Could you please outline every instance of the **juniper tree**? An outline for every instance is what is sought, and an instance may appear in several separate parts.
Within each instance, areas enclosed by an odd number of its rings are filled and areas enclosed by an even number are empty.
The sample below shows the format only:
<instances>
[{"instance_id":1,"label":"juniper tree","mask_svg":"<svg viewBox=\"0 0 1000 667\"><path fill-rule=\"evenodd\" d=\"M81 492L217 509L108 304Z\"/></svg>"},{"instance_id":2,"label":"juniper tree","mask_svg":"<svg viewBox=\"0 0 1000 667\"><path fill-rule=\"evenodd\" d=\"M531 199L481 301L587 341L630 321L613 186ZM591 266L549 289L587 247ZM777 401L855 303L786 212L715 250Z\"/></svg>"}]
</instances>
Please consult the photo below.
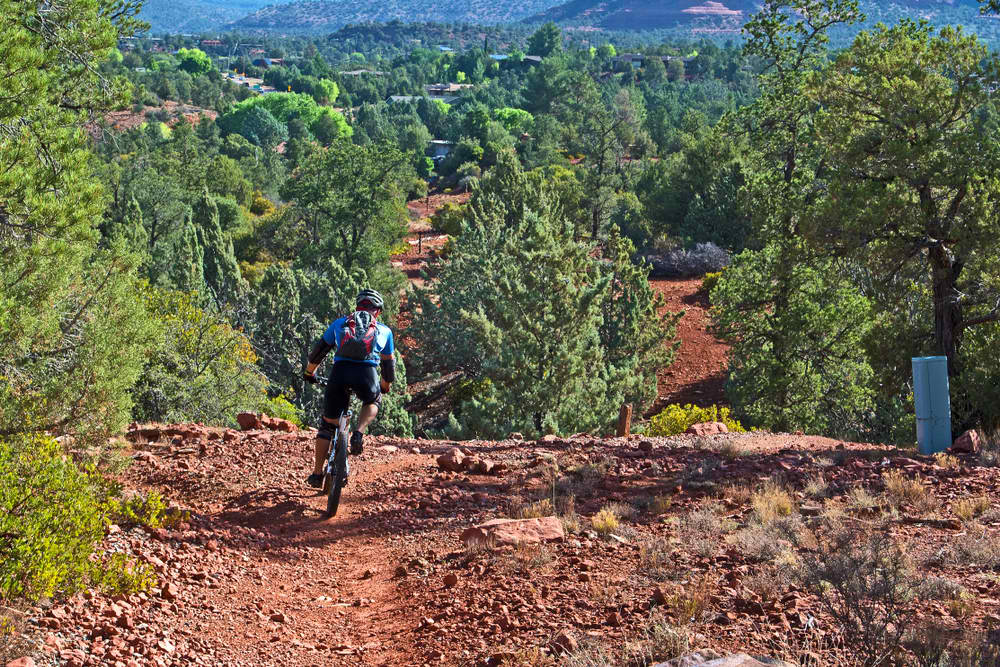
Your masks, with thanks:
<instances>
[{"instance_id":1,"label":"juniper tree","mask_svg":"<svg viewBox=\"0 0 1000 667\"><path fill-rule=\"evenodd\" d=\"M534 432L600 431L608 426L623 401L646 402L655 392L655 372L671 358L663 343L673 337L675 318L661 318L641 270L626 266L628 246L615 235L608 262L595 256L595 245L574 240L573 228L544 182L526 177L512 153L502 153L498 165L477 185L469 205L466 223L437 279L413 295L418 310L410 330L420 345L416 351L425 371L436 366L460 369L466 377L456 427L465 435L499 437L515 430Z\"/></svg>"}]
</instances>

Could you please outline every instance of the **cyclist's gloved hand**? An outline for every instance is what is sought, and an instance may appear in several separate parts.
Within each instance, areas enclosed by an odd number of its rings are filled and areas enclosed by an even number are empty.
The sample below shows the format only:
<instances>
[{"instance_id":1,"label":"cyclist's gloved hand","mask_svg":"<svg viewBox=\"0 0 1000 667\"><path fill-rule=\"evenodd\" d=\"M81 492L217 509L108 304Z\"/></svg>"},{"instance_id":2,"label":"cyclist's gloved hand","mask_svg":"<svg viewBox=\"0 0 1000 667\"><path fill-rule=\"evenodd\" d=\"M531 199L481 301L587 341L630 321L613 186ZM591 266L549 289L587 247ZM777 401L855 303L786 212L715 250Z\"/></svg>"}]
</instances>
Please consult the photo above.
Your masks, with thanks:
<instances>
[{"instance_id":1,"label":"cyclist's gloved hand","mask_svg":"<svg viewBox=\"0 0 1000 667\"><path fill-rule=\"evenodd\" d=\"M303 372L303 379L307 382L311 384L318 384L318 379L315 374L311 374L307 372Z\"/></svg>"}]
</instances>

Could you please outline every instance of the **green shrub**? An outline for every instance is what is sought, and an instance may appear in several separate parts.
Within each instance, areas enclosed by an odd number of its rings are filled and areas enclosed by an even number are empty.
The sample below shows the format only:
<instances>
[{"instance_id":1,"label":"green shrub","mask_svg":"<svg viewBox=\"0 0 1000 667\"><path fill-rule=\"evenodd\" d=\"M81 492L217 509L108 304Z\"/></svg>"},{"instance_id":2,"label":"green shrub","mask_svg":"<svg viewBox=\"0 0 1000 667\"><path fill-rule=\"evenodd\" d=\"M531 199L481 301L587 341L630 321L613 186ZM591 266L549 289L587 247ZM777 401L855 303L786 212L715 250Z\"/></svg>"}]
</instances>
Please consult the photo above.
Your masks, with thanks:
<instances>
[{"instance_id":1,"label":"green shrub","mask_svg":"<svg viewBox=\"0 0 1000 667\"><path fill-rule=\"evenodd\" d=\"M434 230L452 236L458 236L461 231L461 227L465 217L466 211L464 206L451 202L447 202L432 215L430 219L430 224Z\"/></svg>"},{"instance_id":2,"label":"green shrub","mask_svg":"<svg viewBox=\"0 0 1000 667\"><path fill-rule=\"evenodd\" d=\"M737 420L730 418L730 408L713 405L704 408L688 404L683 406L675 404L669 406L663 411L651 419L647 433L651 436L670 436L684 433L689 427L695 424L707 422L722 422L727 426L730 432L745 432L745 430Z\"/></svg>"},{"instance_id":3,"label":"green shrub","mask_svg":"<svg viewBox=\"0 0 1000 667\"><path fill-rule=\"evenodd\" d=\"M288 401L284 395L280 395L270 399L262 406L263 413L275 418L284 419L293 423L299 428L303 427L302 411Z\"/></svg>"},{"instance_id":4,"label":"green shrub","mask_svg":"<svg viewBox=\"0 0 1000 667\"><path fill-rule=\"evenodd\" d=\"M153 496L139 501L123 501L115 496L117 489L107 483L92 469L82 469L65 456L55 440L37 436L0 440L0 600L22 599L35 600L58 593L69 594L89 586L95 586L114 592L129 592L147 589L154 581L148 569L133 565L124 555L102 559L92 557L109 523L127 516L138 522L162 515L162 501Z\"/></svg>"},{"instance_id":5,"label":"green shrub","mask_svg":"<svg viewBox=\"0 0 1000 667\"><path fill-rule=\"evenodd\" d=\"M702 291L709 295L714 288L718 284L719 280L723 274L723 271L706 273L702 281Z\"/></svg>"}]
</instances>

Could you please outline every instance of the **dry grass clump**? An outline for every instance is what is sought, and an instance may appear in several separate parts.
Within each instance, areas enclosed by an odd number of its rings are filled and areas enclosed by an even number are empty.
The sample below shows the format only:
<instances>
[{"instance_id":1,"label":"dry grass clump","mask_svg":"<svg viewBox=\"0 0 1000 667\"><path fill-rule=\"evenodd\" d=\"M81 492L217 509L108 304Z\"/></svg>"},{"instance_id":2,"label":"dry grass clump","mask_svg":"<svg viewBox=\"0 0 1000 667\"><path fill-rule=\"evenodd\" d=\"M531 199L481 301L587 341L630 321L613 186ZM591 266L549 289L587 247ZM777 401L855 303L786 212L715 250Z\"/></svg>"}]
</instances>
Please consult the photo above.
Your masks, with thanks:
<instances>
[{"instance_id":1,"label":"dry grass clump","mask_svg":"<svg viewBox=\"0 0 1000 667\"><path fill-rule=\"evenodd\" d=\"M747 455L750 451L738 443L735 439L726 439L712 447L713 451L726 459L731 461Z\"/></svg>"},{"instance_id":2,"label":"dry grass clump","mask_svg":"<svg viewBox=\"0 0 1000 667\"><path fill-rule=\"evenodd\" d=\"M504 560L510 572L523 576L536 573L540 570L547 570L554 560L552 552L543 545L535 544L519 544L515 548L511 558Z\"/></svg>"},{"instance_id":3,"label":"dry grass clump","mask_svg":"<svg viewBox=\"0 0 1000 667\"><path fill-rule=\"evenodd\" d=\"M779 518L791 515L795 508L795 504L793 498L785 488L774 482L768 482L758 491L751 496L751 504L758 521L763 524L769 523Z\"/></svg>"},{"instance_id":4,"label":"dry grass clump","mask_svg":"<svg viewBox=\"0 0 1000 667\"><path fill-rule=\"evenodd\" d=\"M968 523L976 519L985 514L991 507L991 501L989 497L985 496L976 496L978 497L964 498L957 501L952 505L952 511L956 517L964 523Z\"/></svg>"},{"instance_id":5,"label":"dry grass clump","mask_svg":"<svg viewBox=\"0 0 1000 667\"><path fill-rule=\"evenodd\" d=\"M719 515L717 506L708 504L691 511L683 517L679 530L679 534L682 544L691 552L703 557L710 557L714 554L721 542L722 535L729 527Z\"/></svg>"},{"instance_id":6,"label":"dry grass clump","mask_svg":"<svg viewBox=\"0 0 1000 667\"><path fill-rule=\"evenodd\" d=\"M520 502L515 502L511 507L509 513L511 518L520 519L542 518L555 515L555 509L551 500L547 498L528 503Z\"/></svg>"},{"instance_id":7,"label":"dry grass clump","mask_svg":"<svg viewBox=\"0 0 1000 667\"><path fill-rule=\"evenodd\" d=\"M749 485L743 484L730 484L722 487L721 497L732 502L737 506L741 506L749 503L754 493L753 489Z\"/></svg>"},{"instance_id":8,"label":"dry grass clump","mask_svg":"<svg viewBox=\"0 0 1000 667\"><path fill-rule=\"evenodd\" d=\"M595 641L585 643L576 651L563 657L559 664L565 667L638 667L665 662L689 653L691 649L689 635L687 631L674 625L659 612L654 611L647 626L640 631L637 636L632 636L620 647L605 644ZM537 667L547 667L548 663L539 663ZM537 666L525 662L531 667ZM516 663L520 667L522 663Z\"/></svg>"},{"instance_id":9,"label":"dry grass clump","mask_svg":"<svg viewBox=\"0 0 1000 667\"><path fill-rule=\"evenodd\" d=\"M761 567L741 581L745 587L759 597L765 603L778 598L783 595L788 586L788 574L774 567Z\"/></svg>"},{"instance_id":10,"label":"dry grass clump","mask_svg":"<svg viewBox=\"0 0 1000 667\"><path fill-rule=\"evenodd\" d=\"M671 566L673 562L673 554L675 550L670 541L664 538L657 538L644 543L640 546L639 559L639 571L649 577L656 580L665 580L670 578Z\"/></svg>"},{"instance_id":11,"label":"dry grass clump","mask_svg":"<svg viewBox=\"0 0 1000 667\"><path fill-rule=\"evenodd\" d=\"M890 505L895 508L906 506L917 510L927 508L929 493L919 474L912 479L906 477L902 472L894 470L884 473L882 476L886 492Z\"/></svg>"},{"instance_id":12,"label":"dry grass clump","mask_svg":"<svg viewBox=\"0 0 1000 667\"><path fill-rule=\"evenodd\" d=\"M708 612L715 581L707 575L696 582L692 581L688 585L679 587L676 592L667 597L664 607L678 625L682 626L700 622Z\"/></svg>"},{"instance_id":13,"label":"dry grass clump","mask_svg":"<svg viewBox=\"0 0 1000 667\"><path fill-rule=\"evenodd\" d=\"M946 601L958 598L964 591L963 585L944 577L934 576L930 576L921 580L917 586L915 593L917 597L925 600Z\"/></svg>"},{"instance_id":14,"label":"dry grass clump","mask_svg":"<svg viewBox=\"0 0 1000 667\"><path fill-rule=\"evenodd\" d=\"M603 536L614 533L620 528L620 516L617 512L618 508L614 505L606 505L599 510L591 519L591 524L594 531Z\"/></svg>"},{"instance_id":15,"label":"dry grass clump","mask_svg":"<svg viewBox=\"0 0 1000 667\"><path fill-rule=\"evenodd\" d=\"M958 469L961 465L958 458L945 452L939 452L934 455L935 463L940 467L947 469Z\"/></svg>"},{"instance_id":16,"label":"dry grass clump","mask_svg":"<svg viewBox=\"0 0 1000 667\"><path fill-rule=\"evenodd\" d=\"M872 513L881 509L883 504L881 499L872 494L864 487L858 487L851 488L846 497L848 509L854 512L861 513Z\"/></svg>"},{"instance_id":17,"label":"dry grass clump","mask_svg":"<svg viewBox=\"0 0 1000 667\"><path fill-rule=\"evenodd\" d=\"M994 569L1000 567L1000 542L986 534L975 530L975 526L971 526L966 534L957 537L945 554L945 561L953 564L967 566L978 566L988 569Z\"/></svg>"},{"instance_id":18,"label":"dry grass clump","mask_svg":"<svg viewBox=\"0 0 1000 667\"><path fill-rule=\"evenodd\" d=\"M819 473L810 477L805 484L804 491L807 496L814 499L820 499L828 497L830 493L830 488L829 484L822 473Z\"/></svg>"}]
</instances>

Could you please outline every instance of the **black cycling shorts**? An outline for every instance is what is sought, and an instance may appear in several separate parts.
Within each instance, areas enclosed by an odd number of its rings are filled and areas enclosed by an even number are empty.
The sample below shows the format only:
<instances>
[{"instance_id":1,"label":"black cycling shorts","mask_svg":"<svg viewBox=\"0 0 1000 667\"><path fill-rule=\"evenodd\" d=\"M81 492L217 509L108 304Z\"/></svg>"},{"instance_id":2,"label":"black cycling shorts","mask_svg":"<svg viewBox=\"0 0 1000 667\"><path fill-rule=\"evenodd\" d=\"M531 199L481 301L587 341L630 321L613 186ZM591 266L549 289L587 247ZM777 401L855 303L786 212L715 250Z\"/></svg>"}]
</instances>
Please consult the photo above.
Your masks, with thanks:
<instances>
[{"instance_id":1,"label":"black cycling shorts","mask_svg":"<svg viewBox=\"0 0 1000 667\"><path fill-rule=\"evenodd\" d=\"M325 394L324 405L324 416L329 419L336 420L349 408L351 392L358 396L364 405L374 404L380 405L382 398L377 367L370 365L345 361L335 362L331 371Z\"/></svg>"}]
</instances>

